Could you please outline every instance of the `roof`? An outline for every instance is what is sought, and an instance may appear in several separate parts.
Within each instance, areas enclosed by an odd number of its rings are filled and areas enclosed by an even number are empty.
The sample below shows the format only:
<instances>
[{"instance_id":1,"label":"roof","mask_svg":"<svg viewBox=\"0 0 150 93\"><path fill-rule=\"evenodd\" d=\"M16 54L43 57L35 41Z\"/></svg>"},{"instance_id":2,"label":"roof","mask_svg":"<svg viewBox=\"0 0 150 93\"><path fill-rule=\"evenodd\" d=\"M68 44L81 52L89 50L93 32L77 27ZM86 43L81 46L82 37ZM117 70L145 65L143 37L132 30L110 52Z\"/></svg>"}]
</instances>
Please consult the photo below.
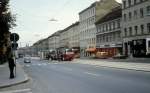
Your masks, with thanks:
<instances>
[{"instance_id":1,"label":"roof","mask_svg":"<svg viewBox=\"0 0 150 93\"><path fill-rule=\"evenodd\" d=\"M78 13L80 14L91 8L95 6L98 1L97 1L93 3L88 7L80 12Z\"/></svg>"},{"instance_id":2,"label":"roof","mask_svg":"<svg viewBox=\"0 0 150 93\"><path fill-rule=\"evenodd\" d=\"M122 11L121 6L119 6L113 9L112 10L112 11L107 14L95 23L95 24L99 24L105 22L119 18L122 16Z\"/></svg>"}]
</instances>

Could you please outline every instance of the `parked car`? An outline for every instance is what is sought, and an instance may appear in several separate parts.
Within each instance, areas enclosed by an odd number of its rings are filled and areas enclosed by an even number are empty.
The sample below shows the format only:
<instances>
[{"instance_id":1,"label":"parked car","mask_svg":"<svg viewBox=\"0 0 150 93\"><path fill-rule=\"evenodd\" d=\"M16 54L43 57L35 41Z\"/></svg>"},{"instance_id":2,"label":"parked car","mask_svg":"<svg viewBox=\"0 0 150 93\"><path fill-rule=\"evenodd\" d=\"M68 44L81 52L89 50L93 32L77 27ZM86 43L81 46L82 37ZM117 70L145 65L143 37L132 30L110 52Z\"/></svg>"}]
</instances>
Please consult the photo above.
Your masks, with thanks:
<instances>
[{"instance_id":1,"label":"parked car","mask_svg":"<svg viewBox=\"0 0 150 93\"><path fill-rule=\"evenodd\" d=\"M74 52L70 49L65 49L65 51L63 51L62 56L62 60L65 61L72 61L74 58Z\"/></svg>"},{"instance_id":2,"label":"parked car","mask_svg":"<svg viewBox=\"0 0 150 93\"><path fill-rule=\"evenodd\" d=\"M24 58L24 63L31 63L31 57L28 55L27 54Z\"/></svg>"},{"instance_id":3,"label":"parked car","mask_svg":"<svg viewBox=\"0 0 150 93\"><path fill-rule=\"evenodd\" d=\"M108 52L97 52L96 54L96 58L100 58L104 59L108 58Z\"/></svg>"}]
</instances>

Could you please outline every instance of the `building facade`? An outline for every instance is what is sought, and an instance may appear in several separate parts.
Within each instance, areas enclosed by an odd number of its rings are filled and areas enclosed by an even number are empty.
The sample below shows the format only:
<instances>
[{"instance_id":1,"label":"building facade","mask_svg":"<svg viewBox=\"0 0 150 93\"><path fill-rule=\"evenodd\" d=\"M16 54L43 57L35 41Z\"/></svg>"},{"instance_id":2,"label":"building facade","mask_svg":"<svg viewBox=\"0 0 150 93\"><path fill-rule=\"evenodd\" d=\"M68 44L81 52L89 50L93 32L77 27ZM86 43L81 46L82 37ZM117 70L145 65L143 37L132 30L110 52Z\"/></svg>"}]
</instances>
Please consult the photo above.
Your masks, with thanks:
<instances>
[{"instance_id":1,"label":"building facade","mask_svg":"<svg viewBox=\"0 0 150 93\"><path fill-rule=\"evenodd\" d=\"M40 40L35 43L34 43L32 47L29 48L31 49L32 48L33 49L35 54L37 55L38 53L38 57L39 55L41 59L46 59L46 57L49 51L48 40L48 38L47 38Z\"/></svg>"},{"instance_id":2,"label":"building facade","mask_svg":"<svg viewBox=\"0 0 150 93\"><path fill-rule=\"evenodd\" d=\"M94 56L93 55L92 51L93 52L97 51L96 50L96 29L95 22L100 19L105 15L111 11L111 9L119 5L115 0L100 0L102 1L97 1L90 6L79 13L80 25L80 53L82 57ZM88 50L93 50L91 51Z\"/></svg>"},{"instance_id":3,"label":"building facade","mask_svg":"<svg viewBox=\"0 0 150 93\"><path fill-rule=\"evenodd\" d=\"M69 27L68 31L69 35L68 33L69 37L68 35L69 39L69 48L75 49L79 49L80 45L78 44L80 44L79 41L80 37L79 36L80 32L79 34L79 22L77 22L73 24Z\"/></svg>"},{"instance_id":4,"label":"building facade","mask_svg":"<svg viewBox=\"0 0 150 93\"><path fill-rule=\"evenodd\" d=\"M59 42L60 44L59 39L60 41L60 32L62 31L58 31L56 32L50 36L48 38L48 43L49 51L57 50L60 46Z\"/></svg>"},{"instance_id":5,"label":"building facade","mask_svg":"<svg viewBox=\"0 0 150 93\"><path fill-rule=\"evenodd\" d=\"M89 56L89 53L86 52L86 49L89 48L95 48L95 41L96 37L95 36L96 28L94 24L96 19L95 20L96 11L95 13L96 9L96 3L98 2L95 2L95 3L91 5L91 6L79 13L80 23L80 53L81 57Z\"/></svg>"},{"instance_id":6,"label":"building facade","mask_svg":"<svg viewBox=\"0 0 150 93\"><path fill-rule=\"evenodd\" d=\"M122 8L122 26L123 44L123 51L124 55L131 56L140 57L148 55L150 52L150 41L149 43L150 37L150 0L122 0L123 3Z\"/></svg>"},{"instance_id":7,"label":"building facade","mask_svg":"<svg viewBox=\"0 0 150 93\"><path fill-rule=\"evenodd\" d=\"M96 47L98 52L106 52L108 53L108 57L112 57L118 54L122 54L122 43L121 28L121 17L122 13L121 6L120 6L118 7L117 7L113 9L112 10L111 12L106 15L98 21L96 23L97 32L96 33Z\"/></svg>"},{"instance_id":8,"label":"building facade","mask_svg":"<svg viewBox=\"0 0 150 93\"><path fill-rule=\"evenodd\" d=\"M59 39L60 43L60 47L58 48L68 48L69 46L69 37L68 28L65 29L60 32L60 38Z\"/></svg>"}]
</instances>

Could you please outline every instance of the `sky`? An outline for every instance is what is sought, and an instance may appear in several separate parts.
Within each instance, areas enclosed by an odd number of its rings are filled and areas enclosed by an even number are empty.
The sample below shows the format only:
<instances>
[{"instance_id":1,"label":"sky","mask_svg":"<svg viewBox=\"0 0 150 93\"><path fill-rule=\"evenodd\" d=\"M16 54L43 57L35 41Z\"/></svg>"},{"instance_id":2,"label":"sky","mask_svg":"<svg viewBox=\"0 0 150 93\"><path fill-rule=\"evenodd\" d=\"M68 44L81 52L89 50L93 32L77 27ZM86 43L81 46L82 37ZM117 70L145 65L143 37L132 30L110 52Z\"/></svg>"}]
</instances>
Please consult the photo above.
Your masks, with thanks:
<instances>
[{"instance_id":1,"label":"sky","mask_svg":"<svg viewBox=\"0 0 150 93\"><path fill-rule=\"evenodd\" d=\"M12 12L12 13L16 15L16 22L17 26L12 29L11 30L12 33L18 33L20 37L20 39L18 42L20 47L23 47L27 45L31 45L41 39L42 39L46 38L55 32L59 30L61 30L65 28L79 20L79 18L78 13L80 12L89 6L94 2L98 0L10 0L10 8ZM56 19L58 21L49 21L52 19ZM121 3L121 0L117 0L117 1Z\"/></svg>"}]
</instances>

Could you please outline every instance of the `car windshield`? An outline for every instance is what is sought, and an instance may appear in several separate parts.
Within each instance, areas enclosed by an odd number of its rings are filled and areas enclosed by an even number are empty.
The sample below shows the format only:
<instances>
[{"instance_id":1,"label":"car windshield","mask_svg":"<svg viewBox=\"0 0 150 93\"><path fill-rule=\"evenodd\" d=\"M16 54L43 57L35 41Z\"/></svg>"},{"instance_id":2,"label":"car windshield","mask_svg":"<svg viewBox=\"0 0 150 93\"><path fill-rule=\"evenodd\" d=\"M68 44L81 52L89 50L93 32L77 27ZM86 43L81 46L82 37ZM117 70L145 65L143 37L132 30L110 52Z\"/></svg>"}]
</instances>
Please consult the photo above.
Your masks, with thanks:
<instances>
[{"instance_id":1,"label":"car windshield","mask_svg":"<svg viewBox=\"0 0 150 93\"><path fill-rule=\"evenodd\" d=\"M150 0L0 0L0 93L150 93Z\"/></svg>"}]
</instances>

